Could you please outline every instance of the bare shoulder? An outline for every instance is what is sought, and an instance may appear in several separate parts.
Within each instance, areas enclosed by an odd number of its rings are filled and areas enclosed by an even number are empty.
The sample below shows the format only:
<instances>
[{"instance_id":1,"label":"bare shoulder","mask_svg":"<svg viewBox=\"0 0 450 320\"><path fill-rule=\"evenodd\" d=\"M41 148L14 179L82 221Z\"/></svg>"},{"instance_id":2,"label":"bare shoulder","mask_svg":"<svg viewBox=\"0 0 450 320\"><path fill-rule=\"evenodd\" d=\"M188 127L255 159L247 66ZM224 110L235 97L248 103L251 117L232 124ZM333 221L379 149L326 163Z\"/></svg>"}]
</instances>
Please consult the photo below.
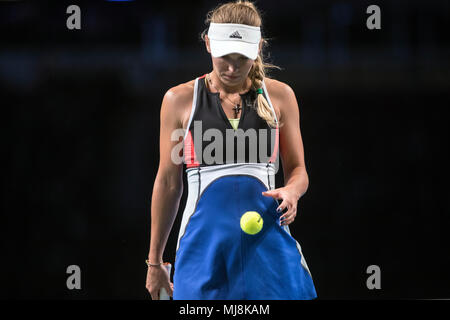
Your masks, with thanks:
<instances>
[{"instance_id":1,"label":"bare shoulder","mask_svg":"<svg viewBox=\"0 0 450 320\"><path fill-rule=\"evenodd\" d=\"M275 110L279 116L280 120L282 120L284 114L293 112L292 111L293 106L298 109L296 98L293 89L287 84L278 80L265 77L267 78L264 79L270 98Z\"/></svg>"},{"instance_id":2,"label":"bare shoulder","mask_svg":"<svg viewBox=\"0 0 450 320\"><path fill-rule=\"evenodd\" d=\"M173 87L168 90L167 91L164 96L161 113L165 111L171 115L176 117L181 124L185 127L189 118L192 104L194 88L195 80L192 80Z\"/></svg>"},{"instance_id":3,"label":"bare shoulder","mask_svg":"<svg viewBox=\"0 0 450 320\"><path fill-rule=\"evenodd\" d=\"M165 94L164 99L168 100L170 102L182 103L186 100L192 99L194 88L195 79L190 81L186 82L173 87L168 90Z\"/></svg>"},{"instance_id":4,"label":"bare shoulder","mask_svg":"<svg viewBox=\"0 0 450 320\"><path fill-rule=\"evenodd\" d=\"M277 99L284 98L282 97L286 98L286 95L290 96L295 95L293 89L287 84L278 80L266 77L264 80L268 91L271 98L272 100L272 96Z\"/></svg>"}]
</instances>

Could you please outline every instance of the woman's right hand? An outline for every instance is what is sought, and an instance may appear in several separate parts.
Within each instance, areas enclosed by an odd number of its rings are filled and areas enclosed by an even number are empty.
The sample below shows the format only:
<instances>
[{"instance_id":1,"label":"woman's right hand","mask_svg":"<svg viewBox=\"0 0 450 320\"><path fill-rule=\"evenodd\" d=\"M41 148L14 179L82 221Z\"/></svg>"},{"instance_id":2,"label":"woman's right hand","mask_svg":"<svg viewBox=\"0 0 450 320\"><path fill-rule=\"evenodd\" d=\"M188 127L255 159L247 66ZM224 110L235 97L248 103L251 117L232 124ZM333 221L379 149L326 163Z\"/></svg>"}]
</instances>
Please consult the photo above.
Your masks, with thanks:
<instances>
[{"instance_id":1,"label":"woman's right hand","mask_svg":"<svg viewBox=\"0 0 450 320\"><path fill-rule=\"evenodd\" d=\"M170 296L173 296L173 283L171 283L168 272L164 266L160 265L158 266L152 266L148 267L147 277L146 282L146 287L151 295L152 300L160 300L159 293L161 288L165 288L165 289Z\"/></svg>"}]
</instances>

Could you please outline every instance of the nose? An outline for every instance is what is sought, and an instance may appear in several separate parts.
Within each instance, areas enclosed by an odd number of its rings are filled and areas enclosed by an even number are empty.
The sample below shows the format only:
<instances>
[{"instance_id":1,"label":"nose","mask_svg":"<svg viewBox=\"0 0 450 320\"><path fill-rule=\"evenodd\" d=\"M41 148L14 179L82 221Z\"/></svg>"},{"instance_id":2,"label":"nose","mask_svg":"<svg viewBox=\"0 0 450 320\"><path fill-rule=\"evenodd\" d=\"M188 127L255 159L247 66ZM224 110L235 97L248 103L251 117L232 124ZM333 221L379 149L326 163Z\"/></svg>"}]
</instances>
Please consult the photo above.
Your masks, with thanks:
<instances>
[{"instance_id":1,"label":"nose","mask_svg":"<svg viewBox=\"0 0 450 320\"><path fill-rule=\"evenodd\" d=\"M240 67L240 63L239 59L234 59L232 60L230 59L228 68L230 72L234 72L238 71Z\"/></svg>"},{"instance_id":2,"label":"nose","mask_svg":"<svg viewBox=\"0 0 450 320\"><path fill-rule=\"evenodd\" d=\"M230 63L228 67L228 71L232 73L236 72L237 70L238 72L239 66L237 63Z\"/></svg>"},{"instance_id":3,"label":"nose","mask_svg":"<svg viewBox=\"0 0 450 320\"><path fill-rule=\"evenodd\" d=\"M227 56L228 67L228 71L231 72L235 72L239 70L241 63L240 55L238 54L231 54Z\"/></svg>"}]
</instances>

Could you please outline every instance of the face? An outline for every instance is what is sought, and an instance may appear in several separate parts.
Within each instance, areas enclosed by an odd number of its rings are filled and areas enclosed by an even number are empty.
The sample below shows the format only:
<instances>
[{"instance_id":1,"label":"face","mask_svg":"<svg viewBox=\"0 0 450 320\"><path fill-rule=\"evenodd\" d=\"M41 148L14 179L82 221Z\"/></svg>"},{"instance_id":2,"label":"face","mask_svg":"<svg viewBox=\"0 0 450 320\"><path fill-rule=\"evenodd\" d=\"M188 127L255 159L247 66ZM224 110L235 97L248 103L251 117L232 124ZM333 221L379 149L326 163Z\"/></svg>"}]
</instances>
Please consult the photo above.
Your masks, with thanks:
<instances>
[{"instance_id":1,"label":"face","mask_svg":"<svg viewBox=\"0 0 450 320\"><path fill-rule=\"evenodd\" d=\"M254 61L240 54L233 53L225 56L214 58L216 57L212 57L213 67L214 71L221 81L225 84L236 84L244 82L247 77L254 62Z\"/></svg>"},{"instance_id":2,"label":"face","mask_svg":"<svg viewBox=\"0 0 450 320\"><path fill-rule=\"evenodd\" d=\"M242 83L246 80L249 73L254 63L254 60L252 60L243 55L237 53L233 53L220 57L212 57L211 55L213 66L214 72L225 85L231 85L229 86L237 85ZM211 53L209 45L209 41L207 41L206 46L209 53Z\"/></svg>"}]
</instances>

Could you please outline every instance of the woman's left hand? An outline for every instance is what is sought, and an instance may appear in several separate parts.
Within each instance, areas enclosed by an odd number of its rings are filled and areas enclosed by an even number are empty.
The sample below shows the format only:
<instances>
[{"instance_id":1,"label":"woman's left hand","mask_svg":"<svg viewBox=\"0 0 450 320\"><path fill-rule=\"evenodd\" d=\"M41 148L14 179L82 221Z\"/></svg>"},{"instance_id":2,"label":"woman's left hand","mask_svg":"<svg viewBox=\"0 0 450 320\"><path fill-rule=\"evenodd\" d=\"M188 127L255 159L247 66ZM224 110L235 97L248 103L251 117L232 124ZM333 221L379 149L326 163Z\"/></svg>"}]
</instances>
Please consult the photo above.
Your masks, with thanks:
<instances>
[{"instance_id":1,"label":"woman's left hand","mask_svg":"<svg viewBox=\"0 0 450 320\"><path fill-rule=\"evenodd\" d=\"M295 219L297 214L297 208L298 198L295 192L286 187L281 187L283 188L279 188L272 190L262 192L262 195L274 198L275 199L282 199L281 204L277 207L277 212L281 212L287 208L287 210L284 214L280 216L280 225L288 225L292 223Z\"/></svg>"}]
</instances>

